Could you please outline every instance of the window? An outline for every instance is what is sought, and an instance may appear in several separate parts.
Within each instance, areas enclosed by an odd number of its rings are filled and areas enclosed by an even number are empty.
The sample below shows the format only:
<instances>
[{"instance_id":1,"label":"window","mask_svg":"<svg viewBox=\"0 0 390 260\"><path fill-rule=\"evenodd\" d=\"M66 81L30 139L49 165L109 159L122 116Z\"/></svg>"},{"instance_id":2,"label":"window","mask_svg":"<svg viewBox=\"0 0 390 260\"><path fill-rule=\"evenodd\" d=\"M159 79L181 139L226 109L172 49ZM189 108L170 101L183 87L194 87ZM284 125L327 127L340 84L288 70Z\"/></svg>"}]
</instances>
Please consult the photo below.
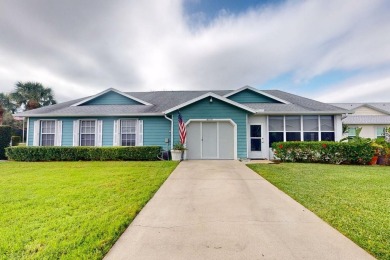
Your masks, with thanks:
<instances>
[{"instance_id":1,"label":"window","mask_svg":"<svg viewBox=\"0 0 390 260\"><path fill-rule=\"evenodd\" d=\"M324 141L333 141L335 140L334 127L334 120L333 116L320 116L320 122L321 136L321 140Z\"/></svg>"},{"instance_id":2,"label":"window","mask_svg":"<svg viewBox=\"0 0 390 260\"><path fill-rule=\"evenodd\" d=\"M269 120L269 145L271 148L272 144L272 143L277 142L284 141L284 117L282 116L270 116L268 122Z\"/></svg>"},{"instance_id":3,"label":"window","mask_svg":"<svg viewBox=\"0 0 390 260\"><path fill-rule=\"evenodd\" d=\"M121 145L124 146L135 146L136 144L136 120L121 120L121 131L120 129L121 135Z\"/></svg>"},{"instance_id":4,"label":"window","mask_svg":"<svg viewBox=\"0 0 390 260\"><path fill-rule=\"evenodd\" d=\"M386 127L380 126L382 127L376 127L376 137L379 138L385 138Z\"/></svg>"},{"instance_id":5,"label":"window","mask_svg":"<svg viewBox=\"0 0 390 260\"><path fill-rule=\"evenodd\" d=\"M80 120L80 146L95 146L96 134L96 120Z\"/></svg>"},{"instance_id":6,"label":"window","mask_svg":"<svg viewBox=\"0 0 390 260\"><path fill-rule=\"evenodd\" d=\"M319 141L319 137L318 133L319 129L318 120L318 116L303 116L303 125L304 137L304 141Z\"/></svg>"},{"instance_id":7,"label":"window","mask_svg":"<svg viewBox=\"0 0 390 260\"><path fill-rule=\"evenodd\" d=\"M348 138L351 138L356 136L356 127L349 127L348 130Z\"/></svg>"},{"instance_id":8,"label":"window","mask_svg":"<svg viewBox=\"0 0 390 260\"><path fill-rule=\"evenodd\" d=\"M335 141L334 122L334 117L330 115L320 116L316 115L310 116L269 116L268 120L269 124L269 144L271 148L273 142L290 141L320 141L318 140L327 141Z\"/></svg>"},{"instance_id":9,"label":"window","mask_svg":"<svg viewBox=\"0 0 390 260\"><path fill-rule=\"evenodd\" d=\"M301 141L301 117L299 116L287 116L285 117L286 133L286 141Z\"/></svg>"},{"instance_id":10,"label":"window","mask_svg":"<svg viewBox=\"0 0 390 260\"><path fill-rule=\"evenodd\" d=\"M54 146L55 142L55 121L53 120L42 120L40 125L41 129L40 145L43 146Z\"/></svg>"}]
</instances>

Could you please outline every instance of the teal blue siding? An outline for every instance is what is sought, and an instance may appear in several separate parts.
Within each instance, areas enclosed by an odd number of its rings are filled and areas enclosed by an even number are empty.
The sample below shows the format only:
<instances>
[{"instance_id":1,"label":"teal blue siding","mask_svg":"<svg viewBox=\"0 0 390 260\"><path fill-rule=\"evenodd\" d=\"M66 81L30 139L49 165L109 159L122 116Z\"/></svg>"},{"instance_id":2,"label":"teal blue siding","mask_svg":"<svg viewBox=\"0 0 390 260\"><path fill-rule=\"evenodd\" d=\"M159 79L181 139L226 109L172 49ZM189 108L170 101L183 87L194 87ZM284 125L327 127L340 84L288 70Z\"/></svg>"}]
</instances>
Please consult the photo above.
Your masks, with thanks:
<instances>
[{"instance_id":1,"label":"teal blue siding","mask_svg":"<svg viewBox=\"0 0 390 260\"><path fill-rule=\"evenodd\" d=\"M171 123L166 118L162 117L140 117L143 121L144 127L144 144L145 146L152 145L157 145L163 147L166 151L167 145L165 142L165 138L170 138Z\"/></svg>"},{"instance_id":2,"label":"teal blue siding","mask_svg":"<svg viewBox=\"0 0 390 260\"><path fill-rule=\"evenodd\" d=\"M41 120L48 119L54 119L61 120L63 125L62 134L62 146L73 146L73 121L80 119L92 119L103 120L103 146L112 146L113 144L114 120L121 119L129 119L130 117L92 117L90 118L84 117L82 118L29 118L28 141L28 145L31 146L33 145L34 127L34 121L41 119ZM166 149L165 138L170 138L170 121L161 116L156 116L154 117L142 117L136 118L132 117L131 118L143 120L144 126L144 145L154 145L161 146Z\"/></svg>"},{"instance_id":3,"label":"teal blue siding","mask_svg":"<svg viewBox=\"0 0 390 260\"><path fill-rule=\"evenodd\" d=\"M232 100L239 103L282 103L273 99L248 89L247 89L228 97L228 99Z\"/></svg>"},{"instance_id":4,"label":"teal blue siding","mask_svg":"<svg viewBox=\"0 0 390 260\"><path fill-rule=\"evenodd\" d=\"M247 112L246 111L224 102L216 99L215 98L211 104L208 97L190 105L180 109L183 119L186 123L190 119L230 119L234 121L237 125L237 158L246 158L247 156L246 120L247 116ZM176 110L173 114L174 126L174 137L173 144L179 142L178 127L178 114Z\"/></svg>"},{"instance_id":5,"label":"teal blue siding","mask_svg":"<svg viewBox=\"0 0 390 260\"><path fill-rule=\"evenodd\" d=\"M134 100L124 96L112 91L110 91L83 104L82 105L131 105L142 105L142 104Z\"/></svg>"}]
</instances>

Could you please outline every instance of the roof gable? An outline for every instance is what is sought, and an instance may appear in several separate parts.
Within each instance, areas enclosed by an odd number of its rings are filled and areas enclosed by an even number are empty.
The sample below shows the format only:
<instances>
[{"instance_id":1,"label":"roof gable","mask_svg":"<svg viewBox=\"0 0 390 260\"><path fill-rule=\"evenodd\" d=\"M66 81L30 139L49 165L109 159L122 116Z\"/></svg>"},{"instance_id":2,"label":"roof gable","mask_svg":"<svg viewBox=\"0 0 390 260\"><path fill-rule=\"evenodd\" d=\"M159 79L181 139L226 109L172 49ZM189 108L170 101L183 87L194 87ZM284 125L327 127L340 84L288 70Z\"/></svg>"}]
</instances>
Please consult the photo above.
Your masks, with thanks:
<instances>
[{"instance_id":1,"label":"roof gable","mask_svg":"<svg viewBox=\"0 0 390 260\"><path fill-rule=\"evenodd\" d=\"M165 111L163 112L166 114L168 114L180 109L180 108L185 107L189 105L199 101L206 98L210 98L210 102L212 102L213 98L224 102L242 109L252 113L255 113L256 111L248 107L236 102L211 92L205 94L190 100L172 108Z\"/></svg>"},{"instance_id":2,"label":"roof gable","mask_svg":"<svg viewBox=\"0 0 390 260\"><path fill-rule=\"evenodd\" d=\"M110 88L98 94L83 100L82 101L72 105L73 106L96 105L151 105L151 104L122 92L112 88Z\"/></svg>"},{"instance_id":3,"label":"roof gable","mask_svg":"<svg viewBox=\"0 0 390 260\"><path fill-rule=\"evenodd\" d=\"M364 104L364 105L357 107L354 109L355 113L353 114L358 115L388 115L389 113L381 109L379 109L368 104Z\"/></svg>"},{"instance_id":4,"label":"roof gable","mask_svg":"<svg viewBox=\"0 0 390 260\"><path fill-rule=\"evenodd\" d=\"M267 93L251 87L250 86L246 86L231 92L223 96L226 98L228 98L236 102L241 103L278 103L289 104L289 102Z\"/></svg>"}]
</instances>

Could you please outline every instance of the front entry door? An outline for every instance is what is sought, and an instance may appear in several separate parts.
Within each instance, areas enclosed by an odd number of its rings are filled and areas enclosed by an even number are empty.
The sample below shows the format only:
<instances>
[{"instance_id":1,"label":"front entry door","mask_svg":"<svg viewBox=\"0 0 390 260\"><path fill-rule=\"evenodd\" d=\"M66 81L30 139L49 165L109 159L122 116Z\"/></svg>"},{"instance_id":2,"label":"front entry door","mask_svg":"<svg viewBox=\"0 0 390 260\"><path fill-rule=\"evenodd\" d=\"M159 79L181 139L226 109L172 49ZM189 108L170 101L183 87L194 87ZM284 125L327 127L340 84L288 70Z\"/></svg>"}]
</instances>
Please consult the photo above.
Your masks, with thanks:
<instances>
[{"instance_id":1,"label":"front entry door","mask_svg":"<svg viewBox=\"0 0 390 260\"><path fill-rule=\"evenodd\" d=\"M263 128L261 124L252 124L254 125L250 125L249 142L249 146L250 158L264 158L263 153L263 145L264 141L262 129Z\"/></svg>"}]
</instances>

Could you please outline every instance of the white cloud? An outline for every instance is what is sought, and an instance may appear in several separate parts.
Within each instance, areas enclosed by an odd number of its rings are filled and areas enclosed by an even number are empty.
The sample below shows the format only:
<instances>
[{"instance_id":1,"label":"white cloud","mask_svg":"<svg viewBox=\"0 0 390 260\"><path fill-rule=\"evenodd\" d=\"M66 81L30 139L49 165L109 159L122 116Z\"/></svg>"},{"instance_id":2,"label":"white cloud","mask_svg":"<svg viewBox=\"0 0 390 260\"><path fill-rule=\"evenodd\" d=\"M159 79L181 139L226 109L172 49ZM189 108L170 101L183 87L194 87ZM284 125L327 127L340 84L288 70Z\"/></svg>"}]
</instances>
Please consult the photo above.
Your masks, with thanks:
<instances>
[{"instance_id":1,"label":"white cloud","mask_svg":"<svg viewBox=\"0 0 390 260\"><path fill-rule=\"evenodd\" d=\"M385 73L375 73L372 75L369 74L357 77L346 81L340 84L336 84L331 86L325 90L321 91L316 95L316 99L323 102L335 103L352 102L390 102L390 71L386 71Z\"/></svg>"},{"instance_id":2,"label":"white cloud","mask_svg":"<svg viewBox=\"0 0 390 260\"><path fill-rule=\"evenodd\" d=\"M291 71L297 81L306 81L316 76L335 70L360 70L363 75L384 66L390 66L390 8L387 0L331 1L289 1L283 4L260 9L251 9L247 12L237 15L222 12L216 20L205 26L187 24L189 17L184 13L182 2L178 0L154 1L127 1L123 0L109 1L52 1L48 0L24 1L5 1L0 11L0 54L4 54L0 59L0 91L10 91L16 81L38 81L53 88L60 100L93 94L109 87L130 91L184 89L229 89L247 85L258 86L268 80ZM355 88L347 83L339 86L346 89ZM369 78L374 82L387 83L375 78ZM289 90L287 85L284 90Z\"/></svg>"}]
</instances>

